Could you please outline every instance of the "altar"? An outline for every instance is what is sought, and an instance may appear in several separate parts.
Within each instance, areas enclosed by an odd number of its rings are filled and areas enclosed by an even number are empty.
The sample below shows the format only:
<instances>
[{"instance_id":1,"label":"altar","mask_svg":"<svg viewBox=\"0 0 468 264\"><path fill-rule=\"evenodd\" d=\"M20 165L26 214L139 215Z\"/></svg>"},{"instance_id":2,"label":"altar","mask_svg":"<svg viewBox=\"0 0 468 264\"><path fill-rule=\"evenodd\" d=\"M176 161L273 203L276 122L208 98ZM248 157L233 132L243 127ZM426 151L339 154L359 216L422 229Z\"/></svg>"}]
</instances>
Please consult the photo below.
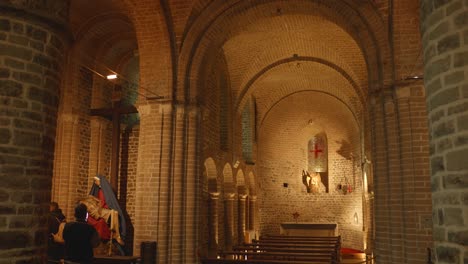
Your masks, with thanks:
<instances>
[{"instance_id":1,"label":"altar","mask_svg":"<svg viewBox=\"0 0 468 264\"><path fill-rule=\"evenodd\" d=\"M324 236L326 237L337 236L337 223L318 223L296 222L286 222L280 224L280 234L287 236Z\"/></svg>"}]
</instances>

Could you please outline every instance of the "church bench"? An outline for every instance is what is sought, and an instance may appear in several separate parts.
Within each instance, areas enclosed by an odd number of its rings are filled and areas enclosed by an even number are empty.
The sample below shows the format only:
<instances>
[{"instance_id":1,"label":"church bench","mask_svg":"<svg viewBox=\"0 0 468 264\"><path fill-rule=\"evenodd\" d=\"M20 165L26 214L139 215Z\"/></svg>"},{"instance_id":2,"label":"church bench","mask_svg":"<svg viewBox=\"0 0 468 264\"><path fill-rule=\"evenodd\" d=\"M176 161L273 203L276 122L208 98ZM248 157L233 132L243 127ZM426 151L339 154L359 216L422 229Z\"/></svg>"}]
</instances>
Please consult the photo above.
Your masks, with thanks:
<instances>
[{"instance_id":1,"label":"church bench","mask_svg":"<svg viewBox=\"0 0 468 264\"><path fill-rule=\"evenodd\" d=\"M224 260L229 257L236 259L251 259L274 260L284 260L307 261L316 261L326 263L330 263L334 261L335 257L333 252L318 253L301 253L279 252L251 252L229 251L225 251L220 254Z\"/></svg>"},{"instance_id":2,"label":"church bench","mask_svg":"<svg viewBox=\"0 0 468 264\"><path fill-rule=\"evenodd\" d=\"M296 254L315 253L328 254L332 257L332 261L339 264L340 258L341 236L331 237L321 237L299 236L263 236L258 239L252 240L252 243L247 243L243 244L243 247L235 247L234 250L270 252L279 252Z\"/></svg>"},{"instance_id":3,"label":"church bench","mask_svg":"<svg viewBox=\"0 0 468 264\"><path fill-rule=\"evenodd\" d=\"M281 248L275 247L253 246L237 246L233 248L233 252L240 252L235 254L236 256L243 255L249 255L270 256L275 255L292 256L296 257L294 259L306 258L315 257L326 257L329 262L330 258L336 262L338 262L339 258L339 251L334 247L311 248L303 247L298 248L292 247L285 247ZM228 251L221 254L224 258L229 253L231 257L235 255ZM253 253L258 253L256 254L244 254L247 253Z\"/></svg>"},{"instance_id":4,"label":"church bench","mask_svg":"<svg viewBox=\"0 0 468 264\"><path fill-rule=\"evenodd\" d=\"M292 242L313 242L332 243L336 243L341 241L341 237L330 237L332 238L327 237L319 238L306 237L290 238L279 238L263 237L259 239L253 239L253 241L273 241Z\"/></svg>"},{"instance_id":5,"label":"church bench","mask_svg":"<svg viewBox=\"0 0 468 264\"><path fill-rule=\"evenodd\" d=\"M290 243L286 242L282 243L276 243L260 242L257 242L253 243L245 243L242 245L249 246L253 246L251 247L260 246L272 247L283 248L332 248L336 248L338 244L332 243L325 243L327 244L321 243L301 244Z\"/></svg>"},{"instance_id":6,"label":"church bench","mask_svg":"<svg viewBox=\"0 0 468 264\"><path fill-rule=\"evenodd\" d=\"M300 236L272 235L262 235L264 236L260 236L260 240L265 239L272 239L291 240L299 239L302 240L339 240L340 238L340 236Z\"/></svg>"},{"instance_id":7,"label":"church bench","mask_svg":"<svg viewBox=\"0 0 468 264\"><path fill-rule=\"evenodd\" d=\"M244 246L253 247L264 247L279 248L277 249L284 248L294 248L301 249L299 248L308 249L327 249L339 252L341 246L340 243L334 242L336 243L326 243L314 242L310 243L298 242L294 242L274 241L276 242L268 241L253 241L252 243L244 244L243 243Z\"/></svg>"},{"instance_id":8,"label":"church bench","mask_svg":"<svg viewBox=\"0 0 468 264\"><path fill-rule=\"evenodd\" d=\"M316 248L287 248L269 247L247 246L237 246L233 248L233 251L241 251L262 252L281 252L302 253L329 253L334 251L334 248L324 247L325 248L320 247Z\"/></svg>"},{"instance_id":9,"label":"church bench","mask_svg":"<svg viewBox=\"0 0 468 264\"><path fill-rule=\"evenodd\" d=\"M333 263L335 262L324 261L326 262L320 261L305 261L283 260L269 260L253 259L245 260L237 259L239 260L227 259L202 259L201 262L203 264L264 264L268 263L273 264L325 264Z\"/></svg>"},{"instance_id":10,"label":"church bench","mask_svg":"<svg viewBox=\"0 0 468 264\"><path fill-rule=\"evenodd\" d=\"M323 245L331 245L336 246L334 245L339 245L341 244L337 242L321 241L282 241L258 240L251 240L253 241L249 244L258 245L263 245L267 244L274 245L280 245L303 246Z\"/></svg>"},{"instance_id":11,"label":"church bench","mask_svg":"<svg viewBox=\"0 0 468 264\"><path fill-rule=\"evenodd\" d=\"M209 260L212 262L202 262L207 264L224 263L306 263L310 264L321 263L340 263L340 255L341 237L298 237L276 236L262 236L259 240L255 239L250 243L245 243L242 245L234 247L232 251L228 251L220 252L221 259L213 260Z\"/></svg>"}]
</instances>

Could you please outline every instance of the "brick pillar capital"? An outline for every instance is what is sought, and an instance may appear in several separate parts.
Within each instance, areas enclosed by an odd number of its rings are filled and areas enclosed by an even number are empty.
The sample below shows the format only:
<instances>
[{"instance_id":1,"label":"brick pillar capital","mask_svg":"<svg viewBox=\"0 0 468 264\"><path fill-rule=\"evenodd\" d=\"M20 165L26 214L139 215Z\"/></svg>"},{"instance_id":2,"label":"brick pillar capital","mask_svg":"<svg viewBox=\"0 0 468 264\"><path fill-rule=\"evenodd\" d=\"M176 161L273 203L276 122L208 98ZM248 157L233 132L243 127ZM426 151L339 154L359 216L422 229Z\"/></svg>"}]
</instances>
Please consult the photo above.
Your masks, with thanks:
<instances>
[{"instance_id":1,"label":"brick pillar capital","mask_svg":"<svg viewBox=\"0 0 468 264\"><path fill-rule=\"evenodd\" d=\"M235 199L235 193L228 193L226 194L225 195L225 200L230 200L230 201Z\"/></svg>"},{"instance_id":2,"label":"brick pillar capital","mask_svg":"<svg viewBox=\"0 0 468 264\"><path fill-rule=\"evenodd\" d=\"M79 120L79 116L76 114L64 113L58 116L58 122L61 123L66 123L77 124Z\"/></svg>"},{"instance_id":3,"label":"brick pillar capital","mask_svg":"<svg viewBox=\"0 0 468 264\"><path fill-rule=\"evenodd\" d=\"M395 92L395 96L397 99L415 97L424 97L425 95L423 80L421 79L416 79L414 80L407 80L401 81L396 84L394 88Z\"/></svg>"},{"instance_id":4,"label":"brick pillar capital","mask_svg":"<svg viewBox=\"0 0 468 264\"><path fill-rule=\"evenodd\" d=\"M138 108L138 111L141 117L144 117L149 115L150 113L151 115L152 109L150 104L142 104L144 105L140 105L136 108Z\"/></svg>"},{"instance_id":5,"label":"brick pillar capital","mask_svg":"<svg viewBox=\"0 0 468 264\"><path fill-rule=\"evenodd\" d=\"M248 195L244 194L239 194L239 200L241 201L245 201Z\"/></svg>"},{"instance_id":6,"label":"brick pillar capital","mask_svg":"<svg viewBox=\"0 0 468 264\"><path fill-rule=\"evenodd\" d=\"M218 192L210 192L209 195L210 199L213 200L217 200L219 199L220 193Z\"/></svg>"},{"instance_id":7,"label":"brick pillar capital","mask_svg":"<svg viewBox=\"0 0 468 264\"><path fill-rule=\"evenodd\" d=\"M109 121L105 119L102 117L97 116L93 116L90 118L90 122L91 128L97 128L101 127L109 122Z\"/></svg>"}]
</instances>

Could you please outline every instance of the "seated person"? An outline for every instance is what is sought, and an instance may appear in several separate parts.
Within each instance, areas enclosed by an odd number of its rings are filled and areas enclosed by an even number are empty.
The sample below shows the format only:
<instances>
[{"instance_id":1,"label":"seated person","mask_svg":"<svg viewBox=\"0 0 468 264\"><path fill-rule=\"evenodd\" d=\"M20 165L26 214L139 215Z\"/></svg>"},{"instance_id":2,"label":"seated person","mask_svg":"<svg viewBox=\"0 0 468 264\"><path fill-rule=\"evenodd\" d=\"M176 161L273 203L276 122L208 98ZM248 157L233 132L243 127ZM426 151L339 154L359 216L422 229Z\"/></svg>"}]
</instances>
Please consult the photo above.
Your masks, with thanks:
<instances>
[{"instance_id":1,"label":"seated person","mask_svg":"<svg viewBox=\"0 0 468 264\"><path fill-rule=\"evenodd\" d=\"M56 202L51 202L49 205L49 232L50 236L48 242L48 256L49 260L53 261L57 261L64 258L64 242L62 238L62 234L65 223L65 217L61 210Z\"/></svg>"},{"instance_id":2,"label":"seated person","mask_svg":"<svg viewBox=\"0 0 468 264\"><path fill-rule=\"evenodd\" d=\"M63 231L63 238L65 243L65 247L66 257L65 256L66 263L87 264L91 264L93 261L93 248L99 246L99 237L96 231L93 227L86 223L87 209L84 204L78 204L75 208L75 212L76 222L71 222L66 224Z\"/></svg>"}]
</instances>

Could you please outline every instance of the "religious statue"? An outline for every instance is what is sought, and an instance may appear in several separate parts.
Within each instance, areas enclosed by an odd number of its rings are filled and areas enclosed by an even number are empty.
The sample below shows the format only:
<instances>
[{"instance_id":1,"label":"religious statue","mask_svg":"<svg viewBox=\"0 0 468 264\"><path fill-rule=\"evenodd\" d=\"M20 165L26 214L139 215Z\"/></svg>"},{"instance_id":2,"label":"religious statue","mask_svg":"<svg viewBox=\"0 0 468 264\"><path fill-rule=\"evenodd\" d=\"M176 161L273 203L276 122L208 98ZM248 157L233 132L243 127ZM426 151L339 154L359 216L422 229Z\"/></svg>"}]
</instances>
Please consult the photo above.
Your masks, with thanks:
<instances>
[{"instance_id":1,"label":"religious statue","mask_svg":"<svg viewBox=\"0 0 468 264\"><path fill-rule=\"evenodd\" d=\"M310 175L308 171L304 171L303 169L302 174L302 180L304 185L306 186L308 194L309 193L319 193L321 189L321 180L320 175L317 171L313 176Z\"/></svg>"},{"instance_id":2,"label":"religious statue","mask_svg":"<svg viewBox=\"0 0 468 264\"><path fill-rule=\"evenodd\" d=\"M123 237L125 237L125 220L121 209L110 185L106 178L103 176L99 175L94 178L94 183L88 196L88 197L79 201L87 206L89 215L87 222L95 227L100 236L101 240L106 240L115 239L120 245L124 245Z\"/></svg>"}]
</instances>

